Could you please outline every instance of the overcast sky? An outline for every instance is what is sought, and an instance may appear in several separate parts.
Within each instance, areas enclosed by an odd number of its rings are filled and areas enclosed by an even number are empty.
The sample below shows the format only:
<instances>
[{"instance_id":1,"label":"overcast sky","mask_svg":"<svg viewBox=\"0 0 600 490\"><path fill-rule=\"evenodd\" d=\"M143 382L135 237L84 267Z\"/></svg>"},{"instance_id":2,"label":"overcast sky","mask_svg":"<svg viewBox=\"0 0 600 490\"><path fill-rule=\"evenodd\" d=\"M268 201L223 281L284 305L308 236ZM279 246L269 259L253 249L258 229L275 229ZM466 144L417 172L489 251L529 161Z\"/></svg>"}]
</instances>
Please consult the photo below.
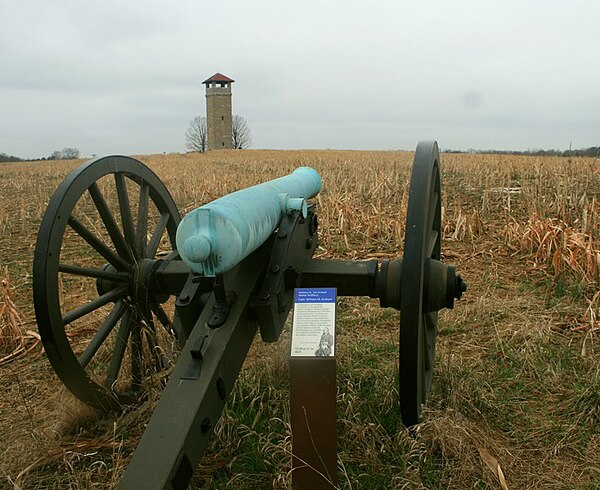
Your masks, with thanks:
<instances>
[{"instance_id":1,"label":"overcast sky","mask_svg":"<svg viewBox=\"0 0 600 490\"><path fill-rule=\"evenodd\" d=\"M284 148L413 149L419 139L437 139L442 148L565 149L600 145L600 1L527 0L430 2L325 0L97 1L0 0L0 152L26 157L42 157L64 147L77 147L84 156L112 154L142 154L185 151L185 131L193 117L206 114L203 81L218 71L233 78L233 112L246 118L252 131L254 148Z\"/></svg>"}]
</instances>

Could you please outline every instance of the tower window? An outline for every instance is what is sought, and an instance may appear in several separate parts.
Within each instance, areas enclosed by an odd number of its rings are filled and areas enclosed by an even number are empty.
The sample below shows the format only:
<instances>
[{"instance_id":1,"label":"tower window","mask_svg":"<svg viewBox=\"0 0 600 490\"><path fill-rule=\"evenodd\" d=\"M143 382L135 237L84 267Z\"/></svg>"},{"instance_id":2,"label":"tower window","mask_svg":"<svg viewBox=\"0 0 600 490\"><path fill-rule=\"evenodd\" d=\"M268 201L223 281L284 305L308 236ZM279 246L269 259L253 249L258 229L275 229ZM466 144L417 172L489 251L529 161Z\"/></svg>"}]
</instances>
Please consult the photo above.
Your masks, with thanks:
<instances>
[{"instance_id":1,"label":"tower window","mask_svg":"<svg viewBox=\"0 0 600 490\"><path fill-rule=\"evenodd\" d=\"M222 144L223 148L225 145L225 144L223 141Z\"/></svg>"},{"instance_id":2,"label":"tower window","mask_svg":"<svg viewBox=\"0 0 600 490\"><path fill-rule=\"evenodd\" d=\"M224 120L224 116L222 116L221 119Z\"/></svg>"}]
</instances>

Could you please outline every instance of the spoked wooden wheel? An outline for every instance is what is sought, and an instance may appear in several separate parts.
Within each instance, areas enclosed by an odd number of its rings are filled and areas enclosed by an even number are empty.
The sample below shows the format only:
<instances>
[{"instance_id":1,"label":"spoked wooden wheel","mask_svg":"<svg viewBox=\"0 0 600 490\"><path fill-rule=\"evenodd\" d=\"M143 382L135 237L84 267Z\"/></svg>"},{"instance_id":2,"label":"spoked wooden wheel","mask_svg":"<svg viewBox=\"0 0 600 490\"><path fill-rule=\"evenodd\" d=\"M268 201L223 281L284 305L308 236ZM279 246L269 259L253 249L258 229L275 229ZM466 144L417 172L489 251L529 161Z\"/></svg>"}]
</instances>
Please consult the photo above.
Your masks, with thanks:
<instances>
[{"instance_id":1,"label":"spoked wooden wheel","mask_svg":"<svg viewBox=\"0 0 600 490\"><path fill-rule=\"evenodd\" d=\"M156 257L176 253L175 237L180 218L177 208L165 186L154 173L140 162L122 155L89 161L72 172L58 188L52 197L42 221L36 244L33 268L34 303L39 331L48 357L55 371L70 391L87 404L101 409L116 410L126 403L131 403L145 387L149 377L168 366L173 333L167 296L161 295L151 281L152 274L161 263Z\"/></svg>"},{"instance_id":2,"label":"spoked wooden wheel","mask_svg":"<svg viewBox=\"0 0 600 490\"><path fill-rule=\"evenodd\" d=\"M421 406L427 399L431 386L434 361L438 319L437 311L429 312L426 304L428 281L428 269L431 258L440 261L441 245L441 191L439 157L437 142L420 142L417 147L412 171L406 225L403 262L402 266L399 376L401 416L404 424L409 427L420 422Z\"/></svg>"}]
</instances>

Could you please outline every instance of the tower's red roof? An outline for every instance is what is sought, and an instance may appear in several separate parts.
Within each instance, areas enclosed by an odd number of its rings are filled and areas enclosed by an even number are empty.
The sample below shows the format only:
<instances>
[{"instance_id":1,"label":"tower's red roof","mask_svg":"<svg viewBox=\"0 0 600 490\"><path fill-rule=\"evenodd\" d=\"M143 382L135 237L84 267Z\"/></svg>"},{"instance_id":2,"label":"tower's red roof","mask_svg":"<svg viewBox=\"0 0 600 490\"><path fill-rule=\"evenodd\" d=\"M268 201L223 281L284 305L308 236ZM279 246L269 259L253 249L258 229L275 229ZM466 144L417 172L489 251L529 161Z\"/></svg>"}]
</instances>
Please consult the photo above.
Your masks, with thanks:
<instances>
[{"instance_id":1,"label":"tower's red roof","mask_svg":"<svg viewBox=\"0 0 600 490\"><path fill-rule=\"evenodd\" d=\"M234 80L218 72L203 82L201 83L206 84L212 82L221 82L230 83L234 82Z\"/></svg>"}]
</instances>

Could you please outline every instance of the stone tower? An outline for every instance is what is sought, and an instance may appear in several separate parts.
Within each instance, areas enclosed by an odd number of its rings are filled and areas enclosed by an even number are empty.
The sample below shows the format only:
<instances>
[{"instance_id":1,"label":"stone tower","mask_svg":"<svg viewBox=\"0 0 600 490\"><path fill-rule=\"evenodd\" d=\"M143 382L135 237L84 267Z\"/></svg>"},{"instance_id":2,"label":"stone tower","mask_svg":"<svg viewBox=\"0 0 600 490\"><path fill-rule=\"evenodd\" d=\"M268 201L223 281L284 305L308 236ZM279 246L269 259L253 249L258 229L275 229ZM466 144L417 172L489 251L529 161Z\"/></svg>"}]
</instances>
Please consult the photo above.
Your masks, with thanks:
<instances>
[{"instance_id":1,"label":"stone tower","mask_svg":"<svg viewBox=\"0 0 600 490\"><path fill-rule=\"evenodd\" d=\"M207 150L224 149L232 149L232 114L231 91L231 84L235 81L219 73L217 73L203 82L206 86L206 106L207 128Z\"/></svg>"}]
</instances>

